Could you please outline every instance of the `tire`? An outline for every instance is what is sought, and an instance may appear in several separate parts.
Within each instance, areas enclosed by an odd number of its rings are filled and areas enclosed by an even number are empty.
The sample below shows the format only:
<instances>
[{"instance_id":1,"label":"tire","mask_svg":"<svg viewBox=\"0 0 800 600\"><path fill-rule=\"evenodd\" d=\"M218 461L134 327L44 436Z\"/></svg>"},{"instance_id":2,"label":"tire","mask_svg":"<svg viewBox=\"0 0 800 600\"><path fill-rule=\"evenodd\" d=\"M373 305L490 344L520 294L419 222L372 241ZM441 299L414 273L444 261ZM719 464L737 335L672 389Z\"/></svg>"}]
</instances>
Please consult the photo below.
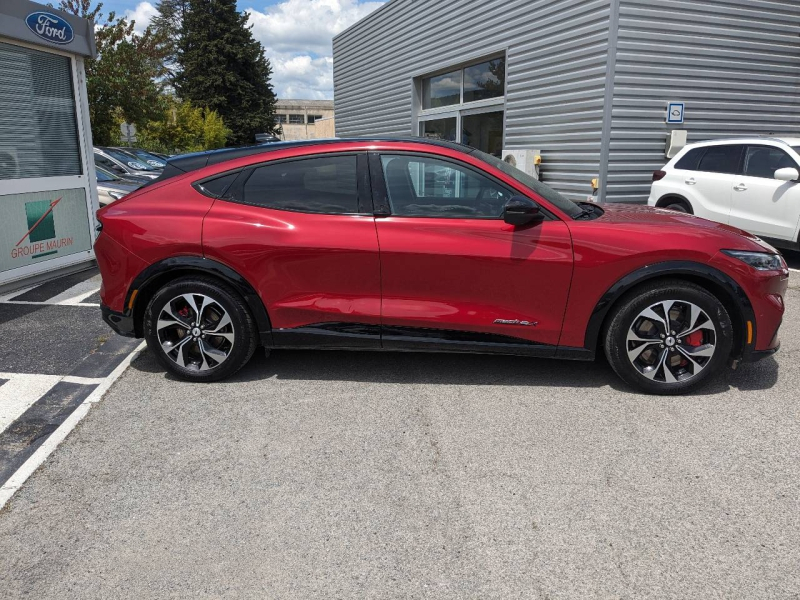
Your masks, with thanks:
<instances>
[{"instance_id":1,"label":"tire","mask_svg":"<svg viewBox=\"0 0 800 600\"><path fill-rule=\"evenodd\" d=\"M604 350L610 364L619 377L633 387L646 393L664 395L684 393L697 387L726 367L732 346L732 321L724 306L717 298L700 286L682 280L667 280L644 285L634 290L621 300L611 314L604 343ZM670 312L669 328L666 329L665 308Z\"/></svg>"},{"instance_id":2,"label":"tire","mask_svg":"<svg viewBox=\"0 0 800 600\"><path fill-rule=\"evenodd\" d=\"M688 203L682 200L678 199L671 199L664 202L660 207L665 209L683 213L688 214L693 214L692 210Z\"/></svg>"},{"instance_id":3,"label":"tire","mask_svg":"<svg viewBox=\"0 0 800 600\"><path fill-rule=\"evenodd\" d=\"M209 382L221 380L239 371L251 359L257 344L257 330L253 319L243 299L228 286L212 278L202 277L184 277L168 284L157 291L146 308L143 327L148 348L166 369L181 379L197 382ZM198 322L197 313L202 317Z\"/></svg>"}]
</instances>

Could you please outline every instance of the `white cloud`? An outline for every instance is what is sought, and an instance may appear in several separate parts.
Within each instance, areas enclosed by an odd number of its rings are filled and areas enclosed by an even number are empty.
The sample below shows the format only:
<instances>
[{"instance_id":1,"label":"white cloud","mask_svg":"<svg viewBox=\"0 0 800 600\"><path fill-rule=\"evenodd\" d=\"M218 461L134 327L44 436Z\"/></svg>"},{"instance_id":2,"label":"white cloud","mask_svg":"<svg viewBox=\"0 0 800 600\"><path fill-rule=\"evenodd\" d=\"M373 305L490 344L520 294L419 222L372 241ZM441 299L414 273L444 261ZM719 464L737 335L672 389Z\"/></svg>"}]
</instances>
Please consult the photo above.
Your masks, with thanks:
<instances>
[{"instance_id":1,"label":"white cloud","mask_svg":"<svg viewBox=\"0 0 800 600\"><path fill-rule=\"evenodd\" d=\"M326 99L333 96L332 57L331 41L334 36L382 5L384 1L332 0L287 0L278 4L266 7L263 12L250 8L245 10L249 15L254 37L261 42L273 67L273 82L278 98Z\"/></svg>"},{"instance_id":2,"label":"white cloud","mask_svg":"<svg viewBox=\"0 0 800 600\"><path fill-rule=\"evenodd\" d=\"M134 20L135 24L134 28L135 32L140 34L144 32L151 20L157 13L155 6L148 1L138 3L134 10L125 10L124 17L129 21Z\"/></svg>"}]
</instances>

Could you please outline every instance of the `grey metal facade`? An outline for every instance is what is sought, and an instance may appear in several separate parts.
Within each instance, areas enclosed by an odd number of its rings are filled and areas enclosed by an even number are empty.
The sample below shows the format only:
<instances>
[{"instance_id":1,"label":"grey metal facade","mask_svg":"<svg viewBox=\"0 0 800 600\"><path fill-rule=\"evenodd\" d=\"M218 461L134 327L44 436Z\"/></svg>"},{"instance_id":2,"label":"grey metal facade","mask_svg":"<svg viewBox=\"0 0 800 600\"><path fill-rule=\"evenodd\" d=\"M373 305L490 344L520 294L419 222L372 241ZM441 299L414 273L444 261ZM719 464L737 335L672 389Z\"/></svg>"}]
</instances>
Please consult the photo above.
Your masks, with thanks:
<instances>
[{"instance_id":1,"label":"grey metal facade","mask_svg":"<svg viewBox=\"0 0 800 600\"><path fill-rule=\"evenodd\" d=\"M541 149L543 181L576 200L591 194L591 178L600 178L600 200L642 202L648 197L652 171L665 164L665 145L670 127L688 129L690 141L742 134L798 134L800 129L800 2L793 0L510 0L393 0L334 39L334 86L337 136L390 134L407 135L417 133L418 92L414 82L423 76L499 52L506 52L505 147ZM671 127L664 123L668 101L686 102L685 124Z\"/></svg>"}]
</instances>

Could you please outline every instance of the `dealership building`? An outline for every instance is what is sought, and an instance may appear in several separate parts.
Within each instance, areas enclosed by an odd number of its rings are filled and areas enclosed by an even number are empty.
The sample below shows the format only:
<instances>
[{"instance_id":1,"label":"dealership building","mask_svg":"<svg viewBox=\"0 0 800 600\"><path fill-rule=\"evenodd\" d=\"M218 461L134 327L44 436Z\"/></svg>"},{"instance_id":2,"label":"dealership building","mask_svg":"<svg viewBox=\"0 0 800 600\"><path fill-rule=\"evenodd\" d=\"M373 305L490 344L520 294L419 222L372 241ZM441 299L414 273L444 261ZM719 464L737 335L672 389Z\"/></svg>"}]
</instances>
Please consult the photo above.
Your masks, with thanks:
<instances>
[{"instance_id":1,"label":"dealership building","mask_svg":"<svg viewBox=\"0 0 800 600\"><path fill-rule=\"evenodd\" d=\"M25 0L3 0L0 4L0 290L27 285L43 278L86 267L93 259L92 247L95 236L95 211L98 205L83 60L97 56L92 22Z\"/></svg>"},{"instance_id":2,"label":"dealership building","mask_svg":"<svg viewBox=\"0 0 800 600\"><path fill-rule=\"evenodd\" d=\"M648 198L652 172L664 165L668 158L687 142L741 135L800 135L800 3L795 0L450 0L446 1L392 0L333 39L336 128L337 136L418 135L456 140L501 156L541 157L540 178L572 199L583 200L594 193L599 201L643 202Z\"/></svg>"}]
</instances>

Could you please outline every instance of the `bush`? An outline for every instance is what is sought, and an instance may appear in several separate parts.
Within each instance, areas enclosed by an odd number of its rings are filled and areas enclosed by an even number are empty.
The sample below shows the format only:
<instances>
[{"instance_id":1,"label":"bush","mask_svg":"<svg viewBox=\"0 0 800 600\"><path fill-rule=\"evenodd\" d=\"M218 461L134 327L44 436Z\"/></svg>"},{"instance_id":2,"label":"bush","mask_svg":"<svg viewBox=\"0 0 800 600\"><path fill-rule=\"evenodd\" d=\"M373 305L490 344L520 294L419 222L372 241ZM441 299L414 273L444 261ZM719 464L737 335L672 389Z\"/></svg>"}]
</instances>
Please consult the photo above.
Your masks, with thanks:
<instances>
[{"instance_id":1,"label":"bush","mask_svg":"<svg viewBox=\"0 0 800 600\"><path fill-rule=\"evenodd\" d=\"M151 121L143 128L137 131L137 145L145 149L168 154L174 154L215 149L224 147L230 131L216 111L195 107L188 101L180 101L173 97L167 97L163 101L160 120Z\"/></svg>"}]
</instances>

